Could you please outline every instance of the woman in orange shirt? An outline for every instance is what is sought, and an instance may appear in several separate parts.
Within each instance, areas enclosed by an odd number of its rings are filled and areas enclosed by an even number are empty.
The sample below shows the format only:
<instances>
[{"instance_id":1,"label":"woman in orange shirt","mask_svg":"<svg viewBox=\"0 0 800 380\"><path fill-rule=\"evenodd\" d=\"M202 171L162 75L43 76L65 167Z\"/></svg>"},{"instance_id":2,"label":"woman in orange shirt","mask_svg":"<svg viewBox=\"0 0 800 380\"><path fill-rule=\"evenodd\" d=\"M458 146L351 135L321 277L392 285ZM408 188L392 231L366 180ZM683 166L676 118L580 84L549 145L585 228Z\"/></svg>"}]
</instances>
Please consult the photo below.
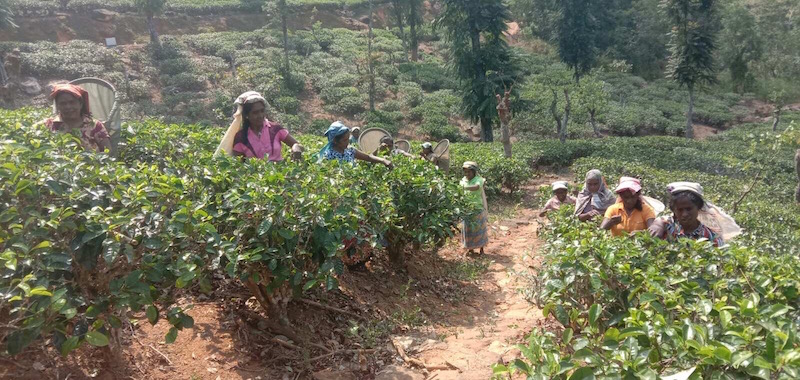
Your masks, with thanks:
<instances>
[{"instance_id":1,"label":"woman in orange shirt","mask_svg":"<svg viewBox=\"0 0 800 380\"><path fill-rule=\"evenodd\" d=\"M654 209L650 206L642 199L641 194L642 187L638 179L628 177L623 177L614 192L620 197L617 202L606 210L605 217L601 224L601 229L610 230L613 236L621 236L648 229L653 223L656 217Z\"/></svg>"}]
</instances>

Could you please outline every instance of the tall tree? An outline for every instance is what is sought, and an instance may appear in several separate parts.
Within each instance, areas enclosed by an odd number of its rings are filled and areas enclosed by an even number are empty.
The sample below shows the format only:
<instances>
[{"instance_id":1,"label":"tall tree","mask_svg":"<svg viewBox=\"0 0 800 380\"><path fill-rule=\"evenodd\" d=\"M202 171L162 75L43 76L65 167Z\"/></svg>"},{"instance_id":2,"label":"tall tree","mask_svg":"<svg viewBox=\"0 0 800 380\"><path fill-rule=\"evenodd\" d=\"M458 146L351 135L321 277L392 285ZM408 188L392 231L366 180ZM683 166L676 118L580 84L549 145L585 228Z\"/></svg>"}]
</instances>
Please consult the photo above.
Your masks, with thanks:
<instances>
[{"instance_id":1,"label":"tall tree","mask_svg":"<svg viewBox=\"0 0 800 380\"><path fill-rule=\"evenodd\" d=\"M409 27L409 47L411 51L411 60L415 62L418 61L419 55L419 42L418 27L422 25L423 20L422 16L423 6L423 0L406 0L408 5L407 10L407 20Z\"/></svg>"},{"instance_id":2,"label":"tall tree","mask_svg":"<svg viewBox=\"0 0 800 380\"><path fill-rule=\"evenodd\" d=\"M595 137L601 137L597 122L597 117L603 113L608 105L610 95L605 87L605 83L594 75L586 76L577 89L578 97L577 101L579 110L588 113L589 117L589 122L592 127Z\"/></svg>"},{"instance_id":3,"label":"tall tree","mask_svg":"<svg viewBox=\"0 0 800 380\"><path fill-rule=\"evenodd\" d=\"M504 36L510 16L507 6L502 0L442 0L444 7L440 17L435 24L439 28L445 29L445 34L449 42L452 64L463 86L462 99L465 115L475 122L480 122L483 142L493 142L492 126L497 114L496 110L495 97L503 83L514 83L518 75L510 50Z\"/></svg>"},{"instance_id":4,"label":"tall tree","mask_svg":"<svg viewBox=\"0 0 800 380\"><path fill-rule=\"evenodd\" d=\"M557 26L557 37L559 55L562 61L573 70L574 79L579 82L581 77L590 71L595 63L597 51L596 43L597 37L600 32L591 13L592 9L592 3L598 1L586 0L564 0L557 3L559 8L560 19Z\"/></svg>"},{"instance_id":5,"label":"tall tree","mask_svg":"<svg viewBox=\"0 0 800 380\"><path fill-rule=\"evenodd\" d=\"M391 13L397 27L398 27L402 45L405 56L404 61L408 60L408 55L409 50L408 48L407 37L405 33L405 27L406 19L408 15L406 9L408 5L408 0L391 0Z\"/></svg>"},{"instance_id":6,"label":"tall tree","mask_svg":"<svg viewBox=\"0 0 800 380\"><path fill-rule=\"evenodd\" d=\"M695 90L698 85L709 84L716 82L716 73L714 65L714 58L716 26L714 22L715 10L715 0L663 0L662 4L672 24L672 30L670 34L670 50L671 54L668 66L668 73L670 77L682 86L686 86L689 93L685 138L693 138L693 118L694 96Z\"/></svg>"},{"instance_id":7,"label":"tall tree","mask_svg":"<svg viewBox=\"0 0 800 380\"><path fill-rule=\"evenodd\" d=\"M135 0L135 4L138 10L146 16L151 41L157 48L161 47L159 36L155 26L154 17L163 13L167 0Z\"/></svg>"},{"instance_id":8,"label":"tall tree","mask_svg":"<svg viewBox=\"0 0 800 380\"><path fill-rule=\"evenodd\" d=\"M368 58L367 56L368 63L369 85L368 95L369 97L369 111L375 111L375 83L374 68L372 44L373 40L373 27L374 7L373 0L369 0L369 13L368 36Z\"/></svg>"},{"instance_id":9,"label":"tall tree","mask_svg":"<svg viewBox=\"0 0 800 380\"><path fill-rule=\"evenodd\" d=\"M288 36L288 17L289 11L288 6L286 0L278 0L278 10L280 14L283 41L284 59L284 75L288 81L291 74L290 63L289 55Z\"/></svg>"},{"instance_id":10,"label":"tall tree","mask_svg":"<svg viewBox=\"0 0 800 380\"><path fill-rule=\"evenodd\" d=\"M7 0L0 0L0 29L13 28L17 27L13 19L14 15L10 8ZM5 69L5 63L1 54L0 57L0 85L4 85L8 82L8 77L7 73Z\"/></svg>"},{"instance_id":11,"label":"tall tree","mask_svg":"<svg viewBox=\"0 0 800 380\"><path fill-rule=\"evenodd\" d=\"M722 28L720 39L721 56L725 66L729 71L735 92L743 93L751 88L754 80L750 71L750 65L761 58L763 51L763 43L757 25L755 15L740 1L732 1L724 7L721 18Z\"/></svg>"}]
</instances>

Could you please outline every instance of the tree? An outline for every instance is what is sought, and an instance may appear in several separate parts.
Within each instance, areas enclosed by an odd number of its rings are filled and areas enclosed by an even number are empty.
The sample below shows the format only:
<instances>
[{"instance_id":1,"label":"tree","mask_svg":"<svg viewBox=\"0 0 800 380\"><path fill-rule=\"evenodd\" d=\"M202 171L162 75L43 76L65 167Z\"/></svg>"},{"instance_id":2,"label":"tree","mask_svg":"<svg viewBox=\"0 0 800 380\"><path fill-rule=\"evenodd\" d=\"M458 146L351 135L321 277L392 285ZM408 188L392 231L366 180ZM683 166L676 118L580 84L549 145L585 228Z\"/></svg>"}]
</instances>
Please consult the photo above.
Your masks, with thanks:
<instances>
[{"instance_id":1,"label":"tree","mask_svg":"<svg viewBox=\"0 0 800 380\"><path fill-rule=\"evenodd\" d=\"M578 94L578 108L589 114L589 122L592 126L595 137L601 137L599 129L597 125L597 117L605 110L608 105L610 95L605 87L605 83L600 80L596 77L592 75L585 78L580 84L577 90Z\"/></svg>"},{"instance_id":2,"label":"tree","mask_svg":"<svg viewBox=\"0 0 800 380\"><path fill-rule=\"evenodd\" d=\"M525 87L521 95L521 100L528 103L526 109L532 110L533 119L530 124L546 125L554 122L557 136L561 142L565 142L568 134L568 126L572 104L570 96L575 92L577 85L574 79L572 71L562 63L556 63L545 67L538 73L532 77L529 85Z\"/></svg>"},{"instance_id":3,"label":"tree","mask_svg":"<svg viewBox=\"0 0 800 380\"><path fill-rule=\"evenodd\" d=\"M668 66L668 73L670 77L682 86L686 86L689 93L686 130L686 138L693 138L693 119L694 91L698 85L716 83L716 74L714 65L715 35L716 31L714 23L715 5L715 0L663 0L662 4L672 24L672 30L670 34L670 50L671 54Z\"/></svg>"},{"instance_id":4,"label":"tree","mask_svg":"<svg viewBox=\"0 0 800 380\"><path fill-rule=\"evenodd\" d=\"M721 57L725 66L729 71L736 92L742 93L751 88L754 81L750 69L751 63L760 59L763 52L763 43L757 25L755 16L739 1L730 2L722 11L722 28L720 42Z\"/></svg>"},{"instance_id":5,"label":"tree","mask_svg":"<svg viewBox=\"0 0 800 380\"><path fill-rule=\"evenodd\" d=\"M406 55L404 59L406 62L408 59L407 53L409 52L407 41L407 38L404 29L405 25L405 21L408 15L406 11L407 5L407 0L391 0L391 12L397 26L399 30L399 35L402 43L403 49Z\"/></svg>"},{"instance_id":6,"label":"tree","mask_svg":"<svg viewBox=\"0 0 800 380\"><path fill-rule=\"evenodd\" d=\"M279 0L278 5L281 21L282 35L283 39L284 61L284 70L287 81L291 74L289 54L288 39L288 15L289 11L286 0Z\"/></svg>"},{"instance_id":7,"label":"tree","mask_svg":"<svg viewBox=\"0 0 800 380\"><path fill-rule=\"evenodd\" d=\"M14 23L13 18L14 14L11 10L7 0L0 0L0 29L12 28L16 28L18 26ZM6 84L8 80L8 76L5 67L5 63L1 54L0 57L0 87Z\"/></svg>"},{"instance_id":8,"label":"tree","mask_svg":"<svg viewBox=\"0 0 800 380\"><path fill-rule=\"evenodd\" d=\"M415 62L418 61L419 53L419 45L418 26L422 24L423 21L422 14L423 7L422 0L406 0L408 4L407 11L407 20L409 27L409 42L411 53L411 60Z\"/></svg>"},{"instance_id":9,"label":"tree","mask_svg":"<svg viewBox=\"0 0 800 380\"><path fill-rule=\"evenodd\" d=\"M591 70L596 60L596 45L597 37L600 33L590 12L592 0L565 0L557 2L560 18L556 29L559 55L562 61L573 70L575 81L579 82L581 77Z\"/></svg>"},{"instance_id":10,"label":"tree","mask_svg":"<svg viewBox=\"0 0 800 380\"><path fill-rule=\"evenodd\" d=\"M502 0L443 0L444 7L441 15L435 24L437 28L444 28L446 37L450 43L451 61L455 72L463 86L462 102L464 107L464 114L474 122L480 122L483 141L488 142L493 141L492 125L496 114L495 96L504 83L515 83L518 75L510 50L504 36L510 16L507 6Z\"/></svg>"},{"instance_id":11,"label":"tree","mask_svg":"<svg viewBox=\"0 0 800 380\"><path fill-rule=\"evenodd\" d=\"M161 47L159 36L155 26L154 20L154 16L162 14L168 0L135 0L135 4L138 10L146 16L151 41L157 48Z\"/></svg>"},{"instance_id":12,"label":"tree","mask_svg":"<svg viewBox=\"0 0 800 380\"><path fill-rule=\"evenodd\" d=\"M373 19L374 15L373 8L373 0L369 0L369 13L368 36L368 55L367 59L368 63L369 87L368 93L369 99L369 111L375 111L375 81L372 45L373 39Z\"/></svg>"},{"instance_id":13,"label":"tree","mask_svg":"<svg viewBox=\"0 0 800 380\"><path fill-rule=\"evenodd\" d=\"M510 96L513 88L513 84L511 88L505 90L503 96L496 94L496 98L497 104L496 108L500 122L501 128L502 142L504 149L504 156L507 158L512 158L512 147L510 137L509 123L512 116L511 111Z\"/></svg>"}]
</instances>

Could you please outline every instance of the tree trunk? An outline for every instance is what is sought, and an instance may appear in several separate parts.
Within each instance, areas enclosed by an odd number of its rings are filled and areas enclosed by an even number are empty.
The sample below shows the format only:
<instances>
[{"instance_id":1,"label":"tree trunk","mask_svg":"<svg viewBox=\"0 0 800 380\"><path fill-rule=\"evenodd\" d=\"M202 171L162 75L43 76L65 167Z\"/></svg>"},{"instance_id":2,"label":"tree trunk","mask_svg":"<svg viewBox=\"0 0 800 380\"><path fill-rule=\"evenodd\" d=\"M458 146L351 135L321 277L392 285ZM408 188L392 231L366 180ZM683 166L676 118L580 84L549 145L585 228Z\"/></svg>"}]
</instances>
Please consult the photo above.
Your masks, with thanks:
<instances>
[{"instance_id":1,"label":"tree trunk","mask_svg":"<svg viewBox=\"0 0 800 380\"><path fill-rule=\"evenodd\" d=\"M501 125L502 141L504 150L504 154L506 158L512 158L512 147L510 139L510 134L509 127L507 123L502 122L501 118Z\"/></svg>"},{"instance_id":2,"label":"tree trunk","mask_svg":"<svg viewBox=\"0 0 800 380\"><path fill-rule=\"evenodd\" d=\"M419 3L415 0L411 0L409 3L409 14L408 21L410 32L409 39L411 54L411 60L415 62L418 61L418 57L419 41L417 33L417 17L419 13Z\"/></svg>"},{"instance_id":3,"label":"tree trunk","mask_svg":"<svg viewBox=\"0 0 800 380\"><path fill-rule=\"evenodd\" d=\"M472 53L475 60L474 65L475 82L483 86L486 80L486 74L483 63L480 57L481 46L480 41L480 32L476 25L471 21L470 29ZM484 142L493 142L492 124L492 120L485 117L480 117L482 133L482 138ZM475 88L474 83L472 88Z\"/></svg>"},{"instance_id":4,"label":"tree trunk","mask_svg":"<svg viewBox=\"0 0 800 380\"><path fill-rule=\"evenodd\" d=\"M687 115L687 121L685 133L685 137L688 139L692 139L694 135L693 126L693 114L694 98L694 94L693 87L689 86L689 101Z\"/></svg>"},{"instance_id":5,"label":"tree trunk","mask_svg":"<svg viewBox=\"0 0 800 380\"><path fill-rule=\"evenodd\" d=\"M403 61L408 61L408 48L407 39L404 30L404 24L403 9L400 3L402 0L392 0L392 8L397 26L398 26L404 55Z\"/></svg>"},{"instance_id":6,"label":"tree trunk","mask_svg":"<svg viewBox=\"0 0 800 380\"><path fill-rule=\"evenodd\" d=\"M5 64L2 56L0 53L0 86L4 86L8 83L9 79L8 75L5 68Z\"/></svg>"},{"instance_id":7,"label":"tree trunk","mask_svg":"<svg viewBox=\"0 0 800 380\"><path fill-rule=\"evenodd\" d=\"M568 89L564 89L565 103L565 108L563 124L559 138L561 143L563 143L566 141L567 135L568 122L571 109L571 104L569 96L569 92Z\"/></svg>"},{"instance_id":8,"label":"tree trunk","mask_svg":"<svg viewBox=\"0 0 800 380\"><path fill-rule=\"evenodd\" d=\"M796 190L795 196L797 204L798 203L800 203L800 150L799 148L796 152L795 161L796 171L798 182L798 186Z\"/></svg>"},{"instance_id":9,"label":"tree trunk","mask_svg":"<svg viewBox=\"0 0 800 380\"><path fill-rule=\"evenodd\" d=\"M595 137L601 137L601 135L597 126L596 121L596 110L594 109L590 109L592 110L589 110L590 119L590 123L593 129L593 130Z\"/></svg>"},{"instance_id":10,"label":"tree trunk","mask_svg":"<svg viewBox=\"0 0 800 380\"><path fill-rule=\"evenodd\" d=\"M372 51L373 29L372 30L374 13L373 12L373 0L369 0L369 13L368 36L368 55L369 95L369 107L370 111L375 111L375 87L374 72L372 55Z\"/></svg>"},{"instance_id":11,"label":"tree trunk","mask_svg":"<svg viewBox=\"0 0 800 380\"><path fill-rule=\"evenodd\" d=\"M159 36L155 26L154 19L154 15L151 13L146 14L151 43L155 45L158 49L161 47Z\"/></svg>"},{"instance_id":12,"label":"tree trunk","mask_svg":"<svg viewBox=\"0 0 800 380\"><path fill-rule=\"evenodd\" d=\"M290 69L290 64L288 42L288 11L286 3L286 0L281 0L279 4L280 8L283 39L284 61L284 68L287 81L291 72Z\"/></svg>"},{"instance_id":13,"label":"tree trunk","mask_svg":"<svg viewBox=\"0 0 800 380\"><path fill-rule=\"evenodd\" d=\"M561 118L558 114L557 110L557 106L558 94L554 88L552 91L553 95L553 99L551 103L550 111L556 123L557 130L557 134L561 139L562 131L562 122Z\"/></svg>"},{"instance_id":14,"label":"tree trunk","mask_svg":"<svg viewBox=\"0 0 800 380\"><path fill-rule=\"evenodd\" d=\"M772 130L773 132L777 132L777 130L780 120L782 108L780 105L777 105L773 113L773 119Z\"/></svg>"}]
</instances>

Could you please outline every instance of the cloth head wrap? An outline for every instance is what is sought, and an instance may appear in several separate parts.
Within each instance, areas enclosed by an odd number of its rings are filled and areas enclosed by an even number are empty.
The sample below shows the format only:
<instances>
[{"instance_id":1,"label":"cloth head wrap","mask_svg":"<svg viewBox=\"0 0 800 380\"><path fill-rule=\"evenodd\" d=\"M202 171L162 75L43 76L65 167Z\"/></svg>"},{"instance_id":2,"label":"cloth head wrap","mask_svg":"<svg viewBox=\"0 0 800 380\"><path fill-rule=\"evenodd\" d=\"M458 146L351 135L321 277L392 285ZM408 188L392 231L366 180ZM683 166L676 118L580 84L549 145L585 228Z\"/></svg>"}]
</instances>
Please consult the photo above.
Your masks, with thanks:
<instances>
[{"instance_id":1,"label":"cloth head wrap","mask_svg":"<svg viewBox=\"0 0 800 380\"><path fill-rule=\"evenodd\" d=\"M462 168L474 170L477 173L479 171L479 167L477 163L472 161L467 161L463 164Z\"/></svg>"},{"instance_id":2,"label":"cloth head wrap","mask_svg":"<svg viewBox=\"0 0 800 380\"><path fill-rule=\"evenodd\" d=\"M587 172L584 185L582 191L579 193L576 204L575 215L580 215L587 206L591 203L596 203L595 208L605 210L616 202L616 195L608 189L601 171L596 169L594 169ZM588 190L588 180L600 180L600 187L597 193L593 193Z\"/></svg>"},{"instance_id":3,"label":"cloth head wrap","mask_svg":"<svg viewBox=\"0 0 800 380\"><path fill-rule=\"evenodd\" d=\"M698 220L703 224L722 237L723 241L728 241L742 234L742 230L732 217L719 207L705 200L703 188L699 183L687 182L676 182L668 184L667 189L671 196L681 192L691 192L703 199L704 204L698 213Z\"/></svg>"},{"instance_id":4,"label":"cloth head wrap","mask_svg":"<svg viewBox=\"0 0 800 380\"><path fill-rule=\"evenodd\" d=\"M558 181L556 182L551 183L552 189L554 191L561 189L568 190L568 183L565 181Z\"/></svg>"},{"instance_id":5,"label":"cloth head wrap","mask_svg":"<svg viewBox=\"0 0 800 380\"><path fill-rule=\"evenodd\" d=\"M422 144L422 148L424 149L428 149L432 148L432 144L429 142L425 142Z\"/></svg>"},{"instance_id":6,"label":"cloth head wrap","mask_svg":"<svg viewBox=\"0 0 800 380\"><path fill-rule=\"evenodd\" d=\"M621 177L618 185L614 192L618 194L627 190L634 192L632 193L637 193L641 191L642 187L639 179L631 177Z\"/></svg>"},{"instance_id":7,"label":"cloth head wrap","mask_svg":"<svg viewBox=\"0 0 800 380\"><path fill-rule=\"evenodd\" d=\"M89 100L89 95L87 91L80 87L76 85L70 84L58 84L54 86L52 91L50 95L51 100L55 101L57 96L62 93L67 93L82 100L81 116L91 116Z\"/></svg>"},{"instance_id":8,"label":"cloth head wrap","mask_svg":"<svg viewBox=\"0 0 800 380\"><path fill-rule=\"evenodd\" d=\"M243 118L242 114L244 105L253 103L260 102L267 108L267 103L264 97L256 91L249 91L240 95L234 102L236 110L234 114L234 119L225 134L220 144L213 155L218 156L224 154L232 156L235 136L241 129Z\"/></svg>"},{"instance_id":9,"label":"cloth head wrap","mask_svg":"<svg viewBox=\"0 0 800 380\"><path fill-rule=\"evenodd\" d=\"M324 134L328 138L328 143L318 152L317 157L317 162L321 162L323 160L326 153L331 150L332 145L336 138L349 132L351 130L340 121L336 121L330 125Z\"/></svg>"}]
</instances>

